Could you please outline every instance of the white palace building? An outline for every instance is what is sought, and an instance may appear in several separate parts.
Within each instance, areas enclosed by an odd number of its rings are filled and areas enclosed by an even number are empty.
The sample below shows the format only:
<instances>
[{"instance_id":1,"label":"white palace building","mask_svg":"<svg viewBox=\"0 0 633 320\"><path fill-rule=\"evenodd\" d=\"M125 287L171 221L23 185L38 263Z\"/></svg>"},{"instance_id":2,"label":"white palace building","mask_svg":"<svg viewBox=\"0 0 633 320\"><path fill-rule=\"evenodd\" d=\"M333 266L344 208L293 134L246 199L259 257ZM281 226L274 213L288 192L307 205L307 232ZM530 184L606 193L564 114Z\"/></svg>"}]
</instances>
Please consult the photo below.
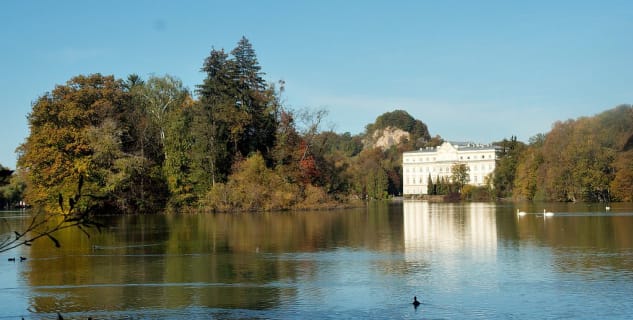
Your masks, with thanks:
<instances>
[{"instance_id":1,"label":"white palace building","mask_svg":"<svg viewBox=\"0 0 633 320\"><path fill-rule=\"evenodd\" d=\"M414 195L427 194L428 186L427 186L429 174L433 182L437 181L438 177L443 177L449 182L451 178L451 167L456 164L466 164L469 169L469 185L482 186L485 184L485 178L493 173L495 168L496 150L494 146L469 143L448 142L444 142L440 147L432 147L403 153L403 191L404 195Z\"/></svg>"}]
</instances>

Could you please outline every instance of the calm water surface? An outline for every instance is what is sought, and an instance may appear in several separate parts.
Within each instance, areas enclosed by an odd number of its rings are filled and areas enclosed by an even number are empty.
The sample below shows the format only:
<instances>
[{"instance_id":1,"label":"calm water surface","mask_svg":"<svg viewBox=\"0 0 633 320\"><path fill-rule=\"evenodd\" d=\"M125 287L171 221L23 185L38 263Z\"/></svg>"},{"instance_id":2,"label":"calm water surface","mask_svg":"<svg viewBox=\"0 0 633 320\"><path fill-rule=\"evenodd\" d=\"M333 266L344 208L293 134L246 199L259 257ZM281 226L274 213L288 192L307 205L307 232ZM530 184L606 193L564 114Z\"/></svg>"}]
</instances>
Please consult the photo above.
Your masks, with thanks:
<instances>
[{"instance_id":1,"label":"calm water surface","mask_svg":"<svg viewBox=\"0 0 633 320\"><path fill-rule=\"evenodd\" d=\"M555 217L543 217L544 204L495 204L491 203L433 204L421 202L371 204L368 208L338 211L225 215L221 214L104 217L110 227L88 238L76 229L60 233L61 250L44 240L0 255L0 318L53 318L59 311L67 318L151 318L292 319L301 318L486 319L564 319L631 318L633 313L633 207L629 204L615 204L608 214L602 206L547 204L548 210L556 212ZM17 228L27 216L20 213L0 212L10 227ZM26 262L8 262L8 257L27 256ZM416 309L410 304L415 294L423 303ZM526 216L517 217L516 208L529 212Z\"/></svg>"}]
</instances>

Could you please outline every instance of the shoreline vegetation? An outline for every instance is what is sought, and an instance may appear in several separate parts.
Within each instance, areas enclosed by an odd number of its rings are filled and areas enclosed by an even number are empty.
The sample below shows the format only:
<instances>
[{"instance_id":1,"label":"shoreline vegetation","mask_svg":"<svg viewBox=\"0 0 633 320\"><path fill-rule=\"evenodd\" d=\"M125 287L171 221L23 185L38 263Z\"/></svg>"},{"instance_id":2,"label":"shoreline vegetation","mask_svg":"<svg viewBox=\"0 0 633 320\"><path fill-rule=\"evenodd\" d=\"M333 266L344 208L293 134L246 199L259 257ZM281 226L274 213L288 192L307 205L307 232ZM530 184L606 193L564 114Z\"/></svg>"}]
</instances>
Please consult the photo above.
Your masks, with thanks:
<instances>
[{"instance_id":1,"label":"shoreline vegetation","mask_svg":"<svg viewBox=\"0 0 633 320\"><path fill-rule=\"evenodd\" d=\"M31 206L57 212L57 195L71 193L80 177L84 177L84 191L91 196L90 203L94 212L145 213L193 211L265 211L339 208L364 205L368 200L381 200L402 195L402 152L440 145L444 141L439 135L431 136L425 123L410 116L406 111L398 110L381 115L359 135L323 130L326 110L293 110L283 104L285 82L267 83L251 43L243 36L232 51L212 49L200 68L206 78L191 92L178 78L168 75L143 78L131 73L125 80L99 74L79 75L36 99L28 118L30 133L19 149L16 172L0 166L0 207L8 208L22 201ZM449 201L493 201L499 199L596 202L633 201L633 107L622 105L594 116L554 123L549 133L536 135L525 144L514 137L493 143L498 149L496 168L485 187L474 188L455 178L436 182L430 199ZM83 198L76 206L80 209L89 205Z\"/></svg>"}]
</instances>

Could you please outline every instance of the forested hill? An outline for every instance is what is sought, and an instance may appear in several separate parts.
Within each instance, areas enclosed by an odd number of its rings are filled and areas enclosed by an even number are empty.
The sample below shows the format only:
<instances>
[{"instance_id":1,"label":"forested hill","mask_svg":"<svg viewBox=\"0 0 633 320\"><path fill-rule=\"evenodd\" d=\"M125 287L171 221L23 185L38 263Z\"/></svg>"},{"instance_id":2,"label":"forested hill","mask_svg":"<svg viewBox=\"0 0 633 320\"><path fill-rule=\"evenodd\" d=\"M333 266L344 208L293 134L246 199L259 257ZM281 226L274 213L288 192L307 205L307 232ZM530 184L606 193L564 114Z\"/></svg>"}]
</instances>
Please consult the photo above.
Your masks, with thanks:
<instances>
[{"instance_id":1,"label":"forested hill","mask_svg":"<svg viewBox=\"0 0 633 320\"><path fill-rule=\"evenodd\" d=\"M426 146L431 139L427 126L424 122L414 118L407 112L403 110L396 110L391 112L387 112L377 117L375 122L370 124L366 125L363 141L366 148L379 147L385 149L398 144L405 143L411 144L411 148Z\"/></svg>"},{"instance_id":2,"label":"forested hill","mask_svg":"<svg viewBox=\"0 0 633 320\"><path fill-rule=\"evenodd\" d=\"M623 105L590 117L583 117L573 120L555 122L550 133L534 136L527 146L516 142L508 141L506 152L500 160L495 180L504 183L498 190L506 192L500 196L513 196L520 199L566 201L633 201L633 109L631 105Z\"/></svg>"},{"instance_id":3,"label":"forested hill","mask_svg":"<svg viewBox=\"0 0 633 320\"><path fill-rule=\"evenodd\" d=\"M334 207L361 200L382 199L402 193L402 152L441 144L440 136L431 137L425 123L412 117L404 109L382 114L360 135L322 131L320 126L326 114L325 110L297 111L284 106L279 99L280 88L263 80L263 72L251 43L243 37L230 52L214 48L202 62L203 82L196 86L194 95L174 76L151 76L145 79L133 74L124 79L98 74L79 75L37 98L28 117L30 134L18 150L18 166L14 174L0 178L0 206L10 206L23 199L30 205L56 210L59 206L60 195L73 195L81 179L86 197L77 206L96 206L104 212L145 213L187 209L221 211L277 210ZM512 139L501 141L499 159L493 182L482 194L529 199L607 201L616 200L633 201L633 110L628 104L595 116L555 123L551 132L534 137L528 145Z\"/></svg>"},{"instance_id":4,"label":"forested hill","mask_svg":"<svg viewBox=\"0 0 633 320\"><path fill-rule=\"evenodd\" d=\"M195 87L196 97L174 76L151 76L145 79L133 74L124 79L98 74L79 75L39 97L28 117L30 133L19 149L18 169L7 189L17 190L29 204L54 210L59 207L59 195L74 194L81 176L84 193L91 194L79 206L95 205L105 212L146 213L185 208L228 211L237 210L275 210L331 207L362 199L381 199L401 191L400 152L430 138L425 124L400 111L379 117L374 127L394 126L408 130L414 139L397 140L408 145L385 150L362 146L362 137L321 131L319 126L325 115L325 111L296 111L283 106L279 99L279 87L265 82L253 46L243 37L232 51L213 49L202 63L203 82Z\"/></svg>"}]
</instances>

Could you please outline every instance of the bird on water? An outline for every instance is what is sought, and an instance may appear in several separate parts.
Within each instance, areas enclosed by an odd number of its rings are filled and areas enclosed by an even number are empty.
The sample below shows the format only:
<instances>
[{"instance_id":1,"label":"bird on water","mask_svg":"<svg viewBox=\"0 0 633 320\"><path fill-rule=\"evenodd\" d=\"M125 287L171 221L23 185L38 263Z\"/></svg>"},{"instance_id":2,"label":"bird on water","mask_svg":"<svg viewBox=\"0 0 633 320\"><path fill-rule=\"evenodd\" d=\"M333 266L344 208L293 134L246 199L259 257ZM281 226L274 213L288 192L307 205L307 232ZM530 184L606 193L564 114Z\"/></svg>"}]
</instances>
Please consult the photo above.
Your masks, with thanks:
<instances>
[{"instance_id":1,"label":"bird on water","mask_svg":"<svg viewBox=\"0 0 633 320\"><path fill-rule=\"evenodd\" d=\"M413 303L412 301L413 306L417 308L421 303L417 300L417 296L414 296Z\"/></svg>"}]
</instances>

